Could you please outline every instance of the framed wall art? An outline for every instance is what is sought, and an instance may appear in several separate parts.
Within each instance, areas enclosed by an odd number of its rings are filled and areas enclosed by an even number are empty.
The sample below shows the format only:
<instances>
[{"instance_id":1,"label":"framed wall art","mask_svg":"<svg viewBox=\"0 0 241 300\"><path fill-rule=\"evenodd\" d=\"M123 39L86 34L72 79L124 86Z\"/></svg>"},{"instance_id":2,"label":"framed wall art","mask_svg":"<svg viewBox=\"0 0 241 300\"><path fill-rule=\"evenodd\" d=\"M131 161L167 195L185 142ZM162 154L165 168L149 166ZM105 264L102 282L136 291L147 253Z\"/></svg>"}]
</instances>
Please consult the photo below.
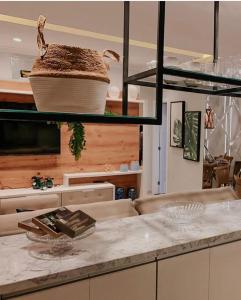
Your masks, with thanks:
<instances>
[{"instance_id":1,"label":"framed wall art","mask_svg":"<svg viewBox=\"0 0 241 300\"><path fill-rule=\"evenodd\" d=\"M185 113L185 125L184 143L183 158L189 160L195 161L199 161L200 159L200 140L201 120L201 112L199 111L188 111L186 112Z\"/></svg>"},{"instance_id":2,"label":"framed wall art","mask_svg":"<svg viewBox=\"0 0 241 300\"><path fill-rule=\"evenodd\" d=\"M175 102L171 102L170 105L170 146L172 147L183 148L184 144L184 118L185 106L185 102L183 101L177 101Z\"/></svg>"}]
</instances>

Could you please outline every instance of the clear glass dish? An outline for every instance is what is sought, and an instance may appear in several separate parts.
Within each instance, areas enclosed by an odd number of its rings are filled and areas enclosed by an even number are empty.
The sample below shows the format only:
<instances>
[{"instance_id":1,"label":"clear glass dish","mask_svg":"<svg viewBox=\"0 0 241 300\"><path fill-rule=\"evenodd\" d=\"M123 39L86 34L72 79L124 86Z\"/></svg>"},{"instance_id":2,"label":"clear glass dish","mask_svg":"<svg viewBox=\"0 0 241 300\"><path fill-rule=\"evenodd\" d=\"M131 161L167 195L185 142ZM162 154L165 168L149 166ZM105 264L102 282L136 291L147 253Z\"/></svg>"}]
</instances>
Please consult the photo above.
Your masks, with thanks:
<instances>
[{"instance_id":1,"label":"clear glass dish","mask_svg":"<svg viewBox=\"0 0 241 300\"><path fill-rule=\"evenodd\" d=\"M42 236L36 234L28 231L26 233L27 238L31 241L37 243L44 244L47 246L49 255L50 254L57 255L61 255L66 252L73 249L76 242L87 237L95 232L95 226L92 227L81 234L74 238L71 238L64 234L61 236L57 238L51 237L50 235L46 235Z\"/></svg>"},{"instance_id":2,"label":"clear glass dish","mask_svg":"<svg viewBox=\"0 0 241 300\"><path fill-rule=\"evenodd\" d=\"M191 202L188 201L184 202L177 202L169 203L165 205L165 212L170 221L171 221L178 224L186 224L190 223L197 218L203 215L203 214L205 210L205 206L202 202L196 201L198 202L189 201Z\"/></svg>"}]
</instances>

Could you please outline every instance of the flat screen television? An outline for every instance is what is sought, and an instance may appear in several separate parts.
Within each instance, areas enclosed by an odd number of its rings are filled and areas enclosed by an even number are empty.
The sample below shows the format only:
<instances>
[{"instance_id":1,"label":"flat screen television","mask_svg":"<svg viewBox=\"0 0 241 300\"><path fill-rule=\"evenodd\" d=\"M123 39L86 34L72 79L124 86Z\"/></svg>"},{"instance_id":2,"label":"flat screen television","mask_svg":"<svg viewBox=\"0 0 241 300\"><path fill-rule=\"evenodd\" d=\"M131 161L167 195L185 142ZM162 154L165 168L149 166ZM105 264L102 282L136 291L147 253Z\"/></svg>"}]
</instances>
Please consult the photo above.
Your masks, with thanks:
<instances>
[{"instance_id":1,"label":"flat screen television","mask_svg":"<svg viewBox=\"0 0 241 300\"><path fill-rule=\"evenodd\" d=\"M21 155L54 154L60 154L60 130L57 125L52 123L48 123L45 121L36 122L32 121L16 121L0 120L0 155Z\"/></svg>"}]
</instances>

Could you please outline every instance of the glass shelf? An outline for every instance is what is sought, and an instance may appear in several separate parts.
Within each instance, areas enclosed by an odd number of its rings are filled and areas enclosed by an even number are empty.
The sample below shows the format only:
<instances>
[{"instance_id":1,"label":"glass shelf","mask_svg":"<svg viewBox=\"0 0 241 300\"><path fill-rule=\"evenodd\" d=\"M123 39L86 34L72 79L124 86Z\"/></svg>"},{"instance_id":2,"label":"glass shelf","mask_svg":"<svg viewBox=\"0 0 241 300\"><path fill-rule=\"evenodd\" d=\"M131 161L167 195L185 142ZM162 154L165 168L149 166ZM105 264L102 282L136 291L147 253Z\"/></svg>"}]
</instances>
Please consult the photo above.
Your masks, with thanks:
<instances>
[{"instance_id":1,"label":"glass shelf","mask_svg":"<svg viewBox=\"0 0 241 300\"><path fill-rule=\"evenodd\" d=\"M241 79L234 78L230 78L222 76L207 74L200 72L196 72L173 67L163 67L163 88L165 89L204 94L223 96L241 97ZM156 81L155 77L157 70L155 68L128 77L127 82L128 84L132 84L150 87L156 87Z\"/></svg>"},{"instance_id":2,"label":"glass shelf","mask_svg":"<svg viewBox=\"0 0 241 300\"><path fill-rule=\"evenodd\" d=\"M13 120L36 121L48 121L71 122L95 123L118 124L155 124L155 118L151 117L127 116L117 116L86 114L71 113L53 112L39 112L35 110L10 109L9 109L0 109L0 120Z\"/></svg>"}]
</instances>

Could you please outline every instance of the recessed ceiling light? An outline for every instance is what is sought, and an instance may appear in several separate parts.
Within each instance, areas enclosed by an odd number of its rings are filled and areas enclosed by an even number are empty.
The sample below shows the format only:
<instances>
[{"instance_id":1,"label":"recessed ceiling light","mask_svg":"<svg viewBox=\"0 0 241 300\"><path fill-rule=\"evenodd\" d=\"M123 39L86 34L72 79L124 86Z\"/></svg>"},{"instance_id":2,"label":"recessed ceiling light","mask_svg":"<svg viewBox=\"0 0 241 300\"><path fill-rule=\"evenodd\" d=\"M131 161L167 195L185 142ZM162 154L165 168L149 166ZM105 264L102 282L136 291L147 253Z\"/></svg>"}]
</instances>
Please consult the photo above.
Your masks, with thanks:
<instances>
[{"instance_id":1,"label":"recessed ceiling light","mask_svg":"<svg viewBox=\"0 0 241 300\"><path fill-rule=\"evenodd\" d=\"M22 39L17 37L14 37L13 40L15 42L22 42Z\"/></svg>"}]
</instances>

